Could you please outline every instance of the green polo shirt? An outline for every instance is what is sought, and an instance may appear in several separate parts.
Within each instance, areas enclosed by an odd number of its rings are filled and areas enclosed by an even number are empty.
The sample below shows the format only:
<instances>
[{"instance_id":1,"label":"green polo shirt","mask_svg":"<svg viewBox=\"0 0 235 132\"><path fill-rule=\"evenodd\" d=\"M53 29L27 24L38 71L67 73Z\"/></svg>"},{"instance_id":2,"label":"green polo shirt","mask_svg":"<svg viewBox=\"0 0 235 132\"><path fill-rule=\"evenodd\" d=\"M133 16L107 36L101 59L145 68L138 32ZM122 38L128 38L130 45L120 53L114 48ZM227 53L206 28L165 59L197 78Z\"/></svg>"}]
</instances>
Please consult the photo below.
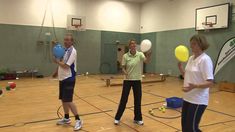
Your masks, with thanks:
<instances>
[{"instance_id":1,"label":"green polo shirt","mask_svg":"<svg viewBox=\"0 0 235 132\"><path fill-rule=\"evenodd\" d=\"M125 66L126 67L127 75L125 79L126 80L142 80L143 63L143 62L146 58L144 54L141 52L136 51L136 53L137 54L133 55L129 52L127 52L127 53L123 55L122 62L122 66Z\"/></svg>"}]
</instances>

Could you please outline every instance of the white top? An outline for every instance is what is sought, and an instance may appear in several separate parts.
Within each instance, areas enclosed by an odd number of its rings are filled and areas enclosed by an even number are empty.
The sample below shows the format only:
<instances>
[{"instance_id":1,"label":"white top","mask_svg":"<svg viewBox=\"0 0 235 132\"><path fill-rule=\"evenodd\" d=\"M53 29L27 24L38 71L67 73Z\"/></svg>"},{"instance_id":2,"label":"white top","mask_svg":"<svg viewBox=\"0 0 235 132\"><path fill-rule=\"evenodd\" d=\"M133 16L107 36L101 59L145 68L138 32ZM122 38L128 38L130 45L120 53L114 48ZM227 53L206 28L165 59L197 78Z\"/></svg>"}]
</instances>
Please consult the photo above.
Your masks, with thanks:
<instances>
[{"instance_id":1,"label":"white top","mask_svg":"<svg viewBox=\"0 0 235 132\"><path fill-rule=\"evenodd\" d=\"M75 79L76 74L77 54L76 50L72 45L70 48L66 49L65 54L63 57L63 59L64 63L68 65L69 66L71 67L69 68L62 68L60 65L58 68L58 79L61 81L67 79Z\"/></svg>"},{"instance_id":2,"label":"white top","mask_svg":"<svg viewBox=\"0 0 235 132\"><path fill-rule=\"evenodd\" d=\"M212 80L214 79L213 74L213 64L211 59L207 54L203 53L195 59L194 60L194 55L190 57L186 66L185 69L184 83L184 87L188 87L188 84L191 83L196 84L200 84L205 83L206 80ZM183 99L184 97L184 100L191 103L196 104L208 105L209 95L209 88L195 88L190 91L185 93Z\"/></svg>"}]
</instances>

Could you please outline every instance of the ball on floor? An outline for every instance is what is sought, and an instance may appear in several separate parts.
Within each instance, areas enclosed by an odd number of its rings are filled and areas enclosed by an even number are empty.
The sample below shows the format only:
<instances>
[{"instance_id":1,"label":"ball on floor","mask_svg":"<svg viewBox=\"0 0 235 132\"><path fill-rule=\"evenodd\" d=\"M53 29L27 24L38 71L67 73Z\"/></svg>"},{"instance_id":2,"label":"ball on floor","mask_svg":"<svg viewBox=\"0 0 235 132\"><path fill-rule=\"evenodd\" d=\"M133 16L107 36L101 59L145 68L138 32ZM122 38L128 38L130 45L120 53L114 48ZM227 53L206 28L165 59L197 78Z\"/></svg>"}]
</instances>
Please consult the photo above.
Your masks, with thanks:
<instances>
[{"instance_id":1,"label":"ball on floor","mask_svg":"<svg viewBox=\"0 0 235 132\"><path fill-rule=\"evenodd\" d=\"M3 91L0 87L0 98L2 96L3 92Z\"/></svg>"},{"instance_id":2,"label":"ball on floor","mask_svg":"<svg viewBox=\"0 0 235 132\"><path fill-rule=\"evenodd\" d=\"M6 86L6 91L10 91L11 90L10 86Z\"/></svg>"},{"instance_id":3,"label":"ball on floor","mask_svg":"<svg viewBox=\"0 0 235 132\"><path fill-rule=\"evenodd\" d=\"M15 89L16 87L16 83L12 82L8 82L8 86L9 85L11 89Z\"/></svg>"}]
</instances>

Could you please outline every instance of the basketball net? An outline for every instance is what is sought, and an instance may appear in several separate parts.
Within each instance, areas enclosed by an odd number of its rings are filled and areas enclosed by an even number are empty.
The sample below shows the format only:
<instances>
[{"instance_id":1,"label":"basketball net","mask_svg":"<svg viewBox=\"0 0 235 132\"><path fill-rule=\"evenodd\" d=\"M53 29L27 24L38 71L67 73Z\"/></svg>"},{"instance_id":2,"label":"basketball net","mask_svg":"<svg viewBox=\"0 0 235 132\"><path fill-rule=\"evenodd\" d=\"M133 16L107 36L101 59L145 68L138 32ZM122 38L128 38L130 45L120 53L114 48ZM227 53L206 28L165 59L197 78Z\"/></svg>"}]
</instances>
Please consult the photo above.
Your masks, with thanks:
<instances>
[{"instance_id":1,"label":"basketball net","mask_svg":"<svg viewBox=\"0 0 235 132\"><path fill-rule=\"evenodd\" d=\"M81 31L81 26L83 25L75 24L74 27L75 27L77 31Z\"/></svg>"},{"instance_id":2,"label":"basketball net","mask_svg":"<svg viewBox=\"0 0 235 132\"><path fill-rule=\"evenodd\" d=\"M202 25L204 29L205 32L209 32L212 27L213 29L213 23L211 22L203 22Z\"/></svg>"}]
</instances>

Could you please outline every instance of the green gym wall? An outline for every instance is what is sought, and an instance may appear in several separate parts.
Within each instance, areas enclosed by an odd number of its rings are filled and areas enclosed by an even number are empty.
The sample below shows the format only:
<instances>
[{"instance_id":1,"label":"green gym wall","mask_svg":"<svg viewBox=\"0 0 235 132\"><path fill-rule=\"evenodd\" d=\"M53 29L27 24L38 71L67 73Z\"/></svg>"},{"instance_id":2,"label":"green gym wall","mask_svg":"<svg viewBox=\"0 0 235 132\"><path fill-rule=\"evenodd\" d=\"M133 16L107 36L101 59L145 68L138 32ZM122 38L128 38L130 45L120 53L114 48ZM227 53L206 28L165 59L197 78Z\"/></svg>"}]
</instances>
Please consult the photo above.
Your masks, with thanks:
<instances>
[{"instance_id":1,"label":"green gym wall","mask_svg":"<svg viewBox=\"0 0 235 132\"><path fill-rule=\"evenodd\" d=\"M135 39L139 44L144 39L148 39L152 41L153 45L152 52L152 59L151 63L146 65L146 72L170 74L176 76L180 75L177 66L177 61L174 55L174 48L179 44L184 44L189 48L189 40L191 36L197 33L206 35L211 47L206 51L215 63L219 52L224 42L230 38L235 36L235 22L233 21L228 29L211 30L210 32L196 32L194 28L193 28L147 33L142 34L134 33L115 32L109 31L88 30L80 32L75 32L73 33L77 41L75 45L78 52L78 73L83 73L87 72L95 74L100 73L100 65L104 63L109 63L110 65L105 67L110 69L104 72L113 73L117 73L116 60L117 53L116 42L118 40L120 44L127 44L129 39ZM51 59L51 48L49 42L53 39L53 35L49 37L43 35L42 39L45 43L41 45L37 44L38 36L40 31L40 27L34 26L0 24L0 64L1 62L0 69L8 69L13 71L17 70L32 69L38 69L41 74L48 76L53 72L56 66L53 63ZM234 57L230 62L226 64L216 76L215 81L226 81L235 82L235 78L233 76L235 64ZM63 36L67 32L65 28L56 28L56 35L60 42L63 42ZM52 28L44 27L42 35L46 33L44 32L52 31Z\"/></svg>"}]
</instances>

